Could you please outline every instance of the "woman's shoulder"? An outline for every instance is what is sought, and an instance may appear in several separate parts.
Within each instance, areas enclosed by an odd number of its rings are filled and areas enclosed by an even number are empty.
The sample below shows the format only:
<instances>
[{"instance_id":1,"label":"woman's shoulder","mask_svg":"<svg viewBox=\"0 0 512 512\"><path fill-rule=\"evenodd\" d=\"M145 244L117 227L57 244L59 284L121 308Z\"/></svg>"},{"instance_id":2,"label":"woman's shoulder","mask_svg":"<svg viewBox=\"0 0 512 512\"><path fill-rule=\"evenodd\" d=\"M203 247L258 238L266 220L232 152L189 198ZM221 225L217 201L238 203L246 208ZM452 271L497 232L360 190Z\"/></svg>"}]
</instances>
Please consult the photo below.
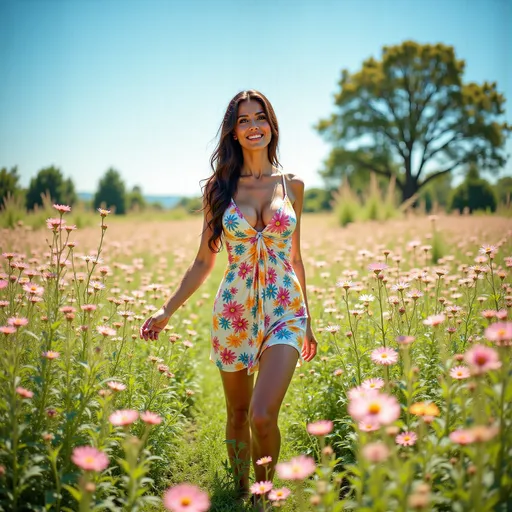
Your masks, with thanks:
<instances>
[{"instance_id":1,"label":"woman's shoulder","mask_svg":"<svg viewBox=\"0 0 512 512\"><path fill-rule=\"evenodd\" d=\"M284 177L285 177L287 186L291 191L294 199L303 195L304 191L305 184L302 178L296 174L292 173L283 173Z\"/></svg>"}]
</instances>

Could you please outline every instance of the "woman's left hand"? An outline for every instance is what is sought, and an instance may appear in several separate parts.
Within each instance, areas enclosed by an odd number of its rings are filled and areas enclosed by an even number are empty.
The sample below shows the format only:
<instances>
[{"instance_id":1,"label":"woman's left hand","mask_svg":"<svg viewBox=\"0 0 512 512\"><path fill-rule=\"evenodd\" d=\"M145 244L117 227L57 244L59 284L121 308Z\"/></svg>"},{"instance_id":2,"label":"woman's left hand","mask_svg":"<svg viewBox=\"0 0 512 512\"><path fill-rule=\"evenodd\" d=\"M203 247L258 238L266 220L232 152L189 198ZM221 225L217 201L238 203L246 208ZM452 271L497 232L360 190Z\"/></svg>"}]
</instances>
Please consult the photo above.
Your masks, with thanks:
<instances>
[{"instance_id":1,"label":"woman's left hand","mask_svg":"<svg viewBox=\"0 0 512 512\"><path fill-rule=\"evenodd\" d=\"M314 358L317 353L317 346L318 344L313 333L311 329L307 329L302 348L302 356L305 361L310 362Z\"/></svg>"}]
</instances>

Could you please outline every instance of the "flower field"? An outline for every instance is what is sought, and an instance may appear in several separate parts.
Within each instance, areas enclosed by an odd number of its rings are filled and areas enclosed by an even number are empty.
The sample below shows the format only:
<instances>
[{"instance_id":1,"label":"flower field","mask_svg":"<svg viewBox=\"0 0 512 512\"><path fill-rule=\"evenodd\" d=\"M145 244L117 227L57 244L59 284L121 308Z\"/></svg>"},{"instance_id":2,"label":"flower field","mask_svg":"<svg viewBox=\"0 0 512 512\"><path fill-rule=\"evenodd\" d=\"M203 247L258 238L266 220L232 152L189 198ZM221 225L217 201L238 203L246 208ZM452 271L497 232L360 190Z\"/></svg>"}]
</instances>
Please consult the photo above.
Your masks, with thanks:
<instances>
[{"instance_id":1,"label":"flower field","mask_svg":"<svg viewBox=\"0 0 512 512\"><path fill-rule=\"evenodd\" d=\"M263 496L264 509L336 511L407 511L411 510L506 511L512 507L512 283L512 223L500 217L414 217L380 223L358 223L339 229L329 215L304 215L302 223L302 247L313 326L320 344L316 360L297 369L280 415L282 447L274 482L253 482L251 493ZM2 230L0 284L0 510L119 510L224 511L251 510L250 505L236 499L225 447L225 417L221 382L214 364L208 361L211 309L226 262L225 252L220 254L213 274L175 315L157 341L141 341L138 327L171 294L196 254L202 221L198 217L177 221L109 222L108 211L99 210L97 227L80 229L66 223L67 207L57 205L46 229L32 230L21 223L15 230Z\"/></svg>"}]
</instances>

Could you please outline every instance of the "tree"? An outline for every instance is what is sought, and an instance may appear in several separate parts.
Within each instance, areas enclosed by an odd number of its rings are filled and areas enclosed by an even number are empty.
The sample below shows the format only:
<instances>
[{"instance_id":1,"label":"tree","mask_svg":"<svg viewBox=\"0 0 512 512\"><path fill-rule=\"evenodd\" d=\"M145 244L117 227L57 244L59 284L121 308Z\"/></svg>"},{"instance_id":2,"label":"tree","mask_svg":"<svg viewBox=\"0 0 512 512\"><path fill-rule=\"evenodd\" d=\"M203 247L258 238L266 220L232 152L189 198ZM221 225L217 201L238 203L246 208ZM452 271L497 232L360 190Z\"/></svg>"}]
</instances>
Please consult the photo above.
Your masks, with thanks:
<instances>
[{"instance_id":1,"label":"tree","mask_svg":"<svg viewBox=\"0 0 512 512\"><path fill-rule=\"evenodd\" d=\"M489 210L493 212L496 210L497 200L493 187L484 179L480 177L477 166L473 165L470 168L465 181L454 190L451 200L451 208L459 210L461 213L466 207L471 213L477 210Z\"/></svg>"},{"instance_id":2,"label":"tree","mask_svg":"<svg viewBox=\"0 0 512 512\"><path fill-rule=\"evenodd\" d=\"M394 175L404 201L415 195L419 189L438 177L461 169L473 162L490 171L498 169L506 163L505 142L512 128L504 120L504 96L497 91L495 83L463 83L464 61L456 59L453 47L440 44L422 45L409 40L400 45L383 47L381 60L370 58L364 61L360 70L353 73L343 69L339 84L340 90L335 97L336 112L328 119L320 120L315 129L335 145L321 173L326 179L338 179L359 169L368 169L388 178Z\"/></svg>"},{"instance_id":3,"label":"tree","mask_svg":"<svg viewBox=\"0 0 512 512\"><path fill-rule=\"evenodd\" d=\"M98 189L94 196L93 204L95 209L104 206L109 209L112 208L115 214L124 214L126 211L126 202L125 185L118 171L112 168L109 168L103 178L100 180Z\"/></svg>"},{"instance_id":4,"label":"tree","mask_svg":"<svg viewBox=\"0 0 512 512\"><path fill-rule=\"evenodd\" d=\"M319 188L311 188L305 190L304 196L303 211L306 212L312 212L327 211L332 209L331 203L332 199L332 191Z\"/></svg>"},{"instance_id":5,"label":"tree","mask_svg":"<svg viewBox=\"0 0 512 512\"><path fill-rule=\"evenodd\" d=\"M146 205L146 202L143 196L141 186L135 185L132 189L132 191L127 194L127 200L128 210L136 209L141 210L145 209Z\"/></svg>"},{"instance_id":6,"label":"tree","mask_svg":"<svg viewBox=\"0 0 512 512\"><path fill-rule=\"evenodd\" d=\"M53 203L60 204L73 205L77 198L73 182L70 179L64 180L62 173L58 168L51 166L39 171L36 177L32 178L27 191L26 200L27 209L31 210L37 205L42 207L42 194L49 194Z\"/></svg>"},{"instance_id":7,"label":"tree","mask_svg":"<svg viewBox=\"0 0 512 512\"><path fill-rule=\"evenodd\" d=\"M8 195L13 196L17 195L21 192L21 188L18 185L18 181L20 177L18 174L17 167L14 167L9 170L5 167L0 170L0 206L2 205L4 200Z\"/></svg>"},{"instance_id":8,"label":"tree","mask_svg":"<svg viewBox=\"0 0 512 512\"><path fill-rule=\"evenodd\" d=\"M512 198L512 176L504 176L498 180L495 186L495 192L497 196L499 203L509 206L511 202Z\"/></svg>"}]
</instances>

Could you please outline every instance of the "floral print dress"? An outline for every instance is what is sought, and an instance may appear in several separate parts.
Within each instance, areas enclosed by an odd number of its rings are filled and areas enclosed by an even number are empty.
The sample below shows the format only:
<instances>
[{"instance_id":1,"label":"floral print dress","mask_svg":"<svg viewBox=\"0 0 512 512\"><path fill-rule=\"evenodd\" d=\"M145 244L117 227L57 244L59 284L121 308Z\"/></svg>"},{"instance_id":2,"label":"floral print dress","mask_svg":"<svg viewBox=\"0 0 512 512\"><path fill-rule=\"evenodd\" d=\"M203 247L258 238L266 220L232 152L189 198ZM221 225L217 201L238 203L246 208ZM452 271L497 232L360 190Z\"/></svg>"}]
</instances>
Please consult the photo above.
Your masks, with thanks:
<instances>
[{"instance_id":1,"label":"floral print dress","mask_svg":"<svg viewBox=\"0 0 512 512\"><path fill-rule=\"evenodd\" d=\"M274 214L271 220L262 231L258 231L250 225L232 198L223 216L223 234L228 256L228 264L214 301L211 334L212 344L210 358L221 370L231 372L246 369L249 375L258 370L260 357L263 351L273 345L282 344L293 346L299 353L298 366L302 363L301 351L307 323L307 313L303 293L298 279L289 260L293 235L296 225L296 214L286 192L285 179L282 175L284 195L281 206Z\"/></svg>"}]
</instances>

